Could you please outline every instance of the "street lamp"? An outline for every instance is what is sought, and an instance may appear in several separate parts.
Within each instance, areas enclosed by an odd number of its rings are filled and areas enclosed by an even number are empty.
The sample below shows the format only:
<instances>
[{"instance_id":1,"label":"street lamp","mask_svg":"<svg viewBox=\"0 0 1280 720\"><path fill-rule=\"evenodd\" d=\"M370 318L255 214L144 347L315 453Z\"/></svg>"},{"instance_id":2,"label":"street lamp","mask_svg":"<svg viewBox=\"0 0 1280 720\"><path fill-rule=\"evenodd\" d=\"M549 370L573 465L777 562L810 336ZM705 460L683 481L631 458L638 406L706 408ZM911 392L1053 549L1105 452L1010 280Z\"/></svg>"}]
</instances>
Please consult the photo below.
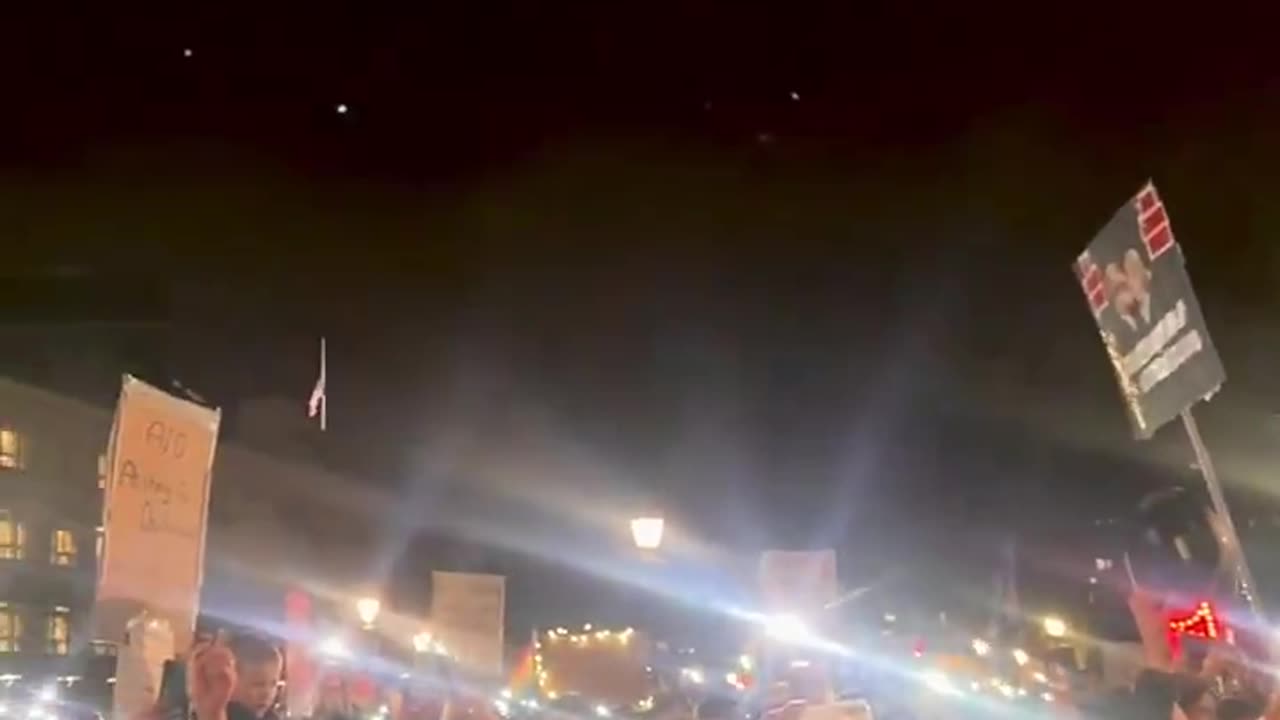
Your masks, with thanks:
<instances>
[{"instance_id":1,"label":"street lamp","mask_svg":"<svg viewBox=\"0 0 1280 720\"><path fill-rule=\"evenodd\" d=\"M665 523L663 517L656 515L647 515L634 518L630 521L630 527L633 540L636 547L642 550L657 550L662 542Z\"/></svg>"},{"instance_id":2,"label":"street lamp","mask_svg":"<svg viewBox=\"0 0 1280 720\"><path fill-rule=\"evenodd\" d=\"M371 629L374 625L381 609L381 603L377 598L371 597L362 597L356 601L356 612L365 629Z\"/></svg>"}]
</instances>

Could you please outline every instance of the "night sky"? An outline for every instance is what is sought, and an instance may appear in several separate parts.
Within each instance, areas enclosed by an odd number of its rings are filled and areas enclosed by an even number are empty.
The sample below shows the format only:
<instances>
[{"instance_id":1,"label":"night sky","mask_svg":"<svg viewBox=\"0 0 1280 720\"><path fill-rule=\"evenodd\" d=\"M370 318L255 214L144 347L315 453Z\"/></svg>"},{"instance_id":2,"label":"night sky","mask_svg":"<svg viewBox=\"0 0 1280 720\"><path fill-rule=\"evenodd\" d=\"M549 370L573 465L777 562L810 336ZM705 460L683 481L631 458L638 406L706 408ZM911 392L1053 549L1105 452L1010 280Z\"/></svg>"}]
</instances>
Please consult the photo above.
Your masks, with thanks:
<instances>
[{"instance_id":1,"label":"night sky","mask_svg":"<svg viewBox=\"0 0 1280 720\"><path fill-rule=\"evenodd\" d=\"M1230 379L1202 416L1206 434L1233 488L1268 489L1280 439L1280 325L1276 323L1280 219L1280 72L1258 21L1156 17L1142 8L1052 17L962 7L934 14L892 3L678 3L429 3L408 7L286 2L107 5L74 16L40 2L5 11L0 156L0 308L6 328L2 370L109 403L123 369L163 383L177 379L232 413L247 399L276 394L304 403L315 376L317 337L330 339L330 431L320 452L326 460L410 497L444 488L486 496L657 497L706 539L743 547L839 544L852 573L904 559L987 558L1006 533L1076 526L1131 501L1145 483L1188 478L1189 451L1173 427L1145 446L1132 442L1102 349L1069 265L1097 229L1150 177L1161 187Z\"/></svg>"}]
</instances>

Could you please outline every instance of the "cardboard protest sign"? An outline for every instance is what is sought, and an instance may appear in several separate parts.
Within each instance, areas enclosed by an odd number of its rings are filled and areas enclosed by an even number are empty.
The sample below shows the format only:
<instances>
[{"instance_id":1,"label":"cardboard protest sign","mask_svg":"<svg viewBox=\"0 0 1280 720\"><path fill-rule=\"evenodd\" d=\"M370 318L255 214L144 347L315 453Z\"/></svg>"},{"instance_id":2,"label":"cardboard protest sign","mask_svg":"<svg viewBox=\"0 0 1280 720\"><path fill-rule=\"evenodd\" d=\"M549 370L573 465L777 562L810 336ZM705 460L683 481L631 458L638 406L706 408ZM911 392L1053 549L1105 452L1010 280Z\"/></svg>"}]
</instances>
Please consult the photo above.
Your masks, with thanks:
<instances>
[{"instance_id":1,"label":"cardboard protest sign","mask_svg":"<svg viewBox=\"0 0 1280 720\"><path fill-rule=\"evenodd\" d=\"M499 677L502 673L504 656L505 580L503 576L468 573L437 572L432 572L431 628L435 637L460 667L487 677Z\"/></svg>"},{"instance_id":2,"label":"cardboard protest sign","mask_svg":"<svg viewBox=\"0 0 1280 720\"><path fill-rule=\"evenodd\" d=\"M95 638L120 643L128 621L143 611L169 621L179 651L190 645L199 604L212 464L221 413L172 396L131 377L125 376L112 431L104 512L105 535L94 616Z\"/></svg>"},{"instance_id":3,"label":"cardboard protest sign","mask_svg":"<svg viewBox=\"0 0 1280 720\"><path fill-rule=\"evenodd\" d=\"M1186 270L1182 252L1173 235L1167 211L1153 184L1148 183L1137 195L1117 211L1077 259L1074 268L1095 318L1118 381L1125 406L1136 436L1143 440L1196 402L1213 395L1226 380L1223 366L1209 335Z\"/></svg>"}]
</instances>

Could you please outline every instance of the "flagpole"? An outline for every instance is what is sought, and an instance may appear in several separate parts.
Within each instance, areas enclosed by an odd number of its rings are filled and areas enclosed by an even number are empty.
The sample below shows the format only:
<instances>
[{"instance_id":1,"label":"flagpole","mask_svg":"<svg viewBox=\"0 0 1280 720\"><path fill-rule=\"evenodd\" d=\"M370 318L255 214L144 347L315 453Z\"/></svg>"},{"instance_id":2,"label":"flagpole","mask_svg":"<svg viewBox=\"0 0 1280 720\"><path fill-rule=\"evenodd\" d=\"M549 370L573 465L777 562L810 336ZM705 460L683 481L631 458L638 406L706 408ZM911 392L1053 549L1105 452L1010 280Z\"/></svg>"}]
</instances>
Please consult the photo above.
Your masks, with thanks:
<instances>
[{"instance_id":1,"label":"flagpole","mask_svg":"<svg viewBox=\"0 0 1280 720\"><path fill-rule=\"evenodd\" d=\"M1193 448L1197 462L1207 487L1215 511L1222 520L1222 531L1225 537L1219 538L1234 555L1232 559L1240 586L1239 590L1243 594L1251 609L1257 617L1261 618L1262 614L1256 586L1217 474L1207 447L1204 442L1190 406L1179 413L1186 432Z\"/></svg>"},{"instance_id":2,"label":"flagpole","mask_svg":"<svg viewBox=\"0 0 1280 720\"><path fill-rule=\"evenodd\" d=\"M327 428L327 364L326 339L322 336L320 340L320 374L324 392L320 399L320 429L324 432Z\"/></svg>"}]
</instances>

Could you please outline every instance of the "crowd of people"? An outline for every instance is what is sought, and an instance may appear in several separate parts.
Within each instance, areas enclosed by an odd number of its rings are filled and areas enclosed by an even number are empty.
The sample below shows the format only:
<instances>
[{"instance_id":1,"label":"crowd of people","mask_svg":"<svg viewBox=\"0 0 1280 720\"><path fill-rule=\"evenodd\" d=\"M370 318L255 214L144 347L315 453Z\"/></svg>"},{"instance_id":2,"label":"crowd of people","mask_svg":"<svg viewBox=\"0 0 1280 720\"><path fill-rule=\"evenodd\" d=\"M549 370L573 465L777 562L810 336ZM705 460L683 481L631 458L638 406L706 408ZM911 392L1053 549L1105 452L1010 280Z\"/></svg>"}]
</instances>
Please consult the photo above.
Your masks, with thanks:
<instances>
[{"instance_id":1,"label":"crowd of people","mask_svg":"<svg viewBox=\"0 0 1280 720\"><path fill-rule=\"evenodd\" d=\"M1257 652L1246 654L1235 644L1223 641L1205 644L1197 653L1170 643L1164 610L1154 594L1133 591L1129 604L1141 637L1145 664L1130 687L1121 691L1083 693L1042 707L1045 716L1109 720L1280 720L1280 687ZM251 633L205 639L172 665L181 672L165 674L183 686L163 688L157 705L140 720L276 720L285 671L284 656L273 642ZM714 698L678 708L664 702L655 714L662 720L735 720L755 717L765 720L813 720L840 705L832 695L763 703L745 694L737 698ZM966 697L923 710L910 710L910 702L891 709L876 703L849 705L838 720L891 720L906 712L905 720L938 720L994 716L999 713ZM408 715L426 720L497 720L497 714L488 702L469 702L446 691L432 707L416 707ZM314 720L365 720L366 713L355 708L344 694L320 688L310 717Z\"/></svg>"}]
</instances>

